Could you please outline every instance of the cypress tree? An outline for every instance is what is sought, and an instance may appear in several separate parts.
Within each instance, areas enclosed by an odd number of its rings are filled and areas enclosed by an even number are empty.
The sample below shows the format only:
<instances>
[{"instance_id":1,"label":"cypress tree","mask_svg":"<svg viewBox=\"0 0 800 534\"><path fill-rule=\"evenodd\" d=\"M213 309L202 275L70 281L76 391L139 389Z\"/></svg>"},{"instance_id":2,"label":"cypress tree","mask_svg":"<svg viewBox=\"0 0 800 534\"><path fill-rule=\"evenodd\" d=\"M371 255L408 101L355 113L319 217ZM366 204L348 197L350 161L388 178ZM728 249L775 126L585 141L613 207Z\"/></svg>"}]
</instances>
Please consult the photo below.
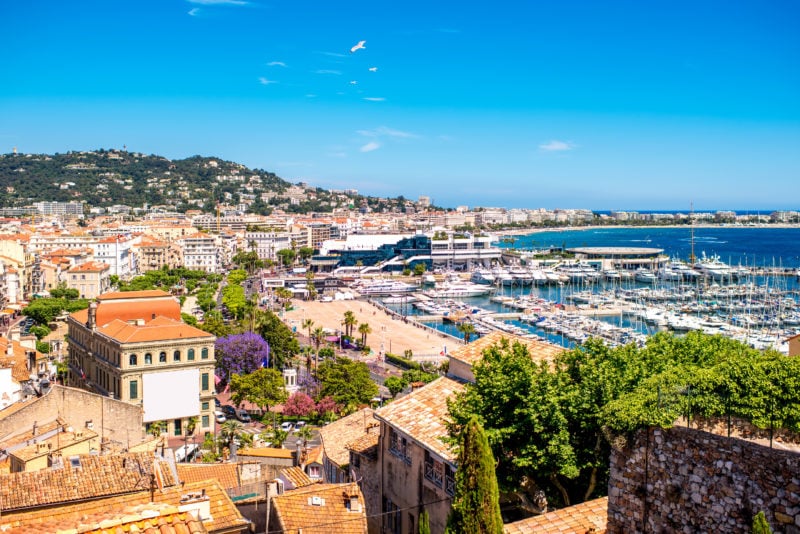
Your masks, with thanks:
<instances>
[{"instance_id":1,"label":"cypress tree","mask_svg":"<svg viewBox=\"0 0 800 534\"><path fill-rule=\"evenodd\" d=\"M752 534L772 534L773 532L767 521L766 517L763 511L759 511L754 518L752 528Z\"/></svg>"},{"instance_id":2,"label":"cypress tree","mask_svg":"<svg viewBox=\"0 0 800 534\"><path fill-rule=\"evenodd\" d=\"M418 534L431 534L430 530L429 519L429 515L427 510L423 509L420 514L419 519L418 530Z\"/></svg>"},{"instance_id":3,"label":"cypress tree","mask_svg":"<svg viewBox=\"0 0 800 534\"><path fill-rule=\"evenodd\" d=\"M454 498L446 529L447 534L503 534L503 526L499 503L499 492L495 469L495 461L483 428L474 415L465 426L459 437L458 468L456 472L456 485Z\"/></svg>"}]
</instances>

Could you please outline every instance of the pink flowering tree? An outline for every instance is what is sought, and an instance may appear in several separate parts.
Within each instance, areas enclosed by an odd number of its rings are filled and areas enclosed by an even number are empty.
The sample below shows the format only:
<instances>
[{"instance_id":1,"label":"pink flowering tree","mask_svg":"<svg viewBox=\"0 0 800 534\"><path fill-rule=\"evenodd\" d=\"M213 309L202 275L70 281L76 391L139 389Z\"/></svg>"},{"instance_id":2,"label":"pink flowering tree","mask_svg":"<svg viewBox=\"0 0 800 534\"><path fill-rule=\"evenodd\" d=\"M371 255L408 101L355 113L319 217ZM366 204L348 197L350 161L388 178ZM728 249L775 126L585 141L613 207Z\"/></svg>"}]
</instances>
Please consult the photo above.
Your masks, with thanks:
<instances>
[{"instance_id":1,"label":"pink flowering tree","mask_svg":"<svg viewBox=\"0 0 800 534\"><path fill-rule=\"evenodd\" d=\"M316 405L311 397L305 393L301 392L297 392L289 396L283 408L283 415L286 416L305 417L311 414L316 409Z\"/></svg>"},{"instance_id":2,"label":"pink flowering tree","mask_svg":"<svg viewBox=\"0 0 800 534\"><path fill-rule=\"evenodd\" d=\"M322 419L332 419L335 414L340 410L340 407L331 396L327 396L321 399L320 399L316 406L317 412Z\"/></svg>"}]
</instances>

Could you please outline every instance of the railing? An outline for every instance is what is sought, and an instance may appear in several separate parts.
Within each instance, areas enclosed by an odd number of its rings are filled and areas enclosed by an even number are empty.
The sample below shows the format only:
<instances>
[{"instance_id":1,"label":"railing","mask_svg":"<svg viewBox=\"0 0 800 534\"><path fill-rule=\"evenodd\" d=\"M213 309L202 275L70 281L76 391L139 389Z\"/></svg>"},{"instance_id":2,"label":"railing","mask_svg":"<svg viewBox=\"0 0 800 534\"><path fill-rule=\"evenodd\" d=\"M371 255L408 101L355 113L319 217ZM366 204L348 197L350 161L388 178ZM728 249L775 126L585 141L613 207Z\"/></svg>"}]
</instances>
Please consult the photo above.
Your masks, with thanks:
<instances>
[{"instance_id":1,"label":"railing","mask_svg":"<svg viewBox=\"0 0 800 534\"><path fill-rule=\"evenodd\" d=\"M429 459L426 459L424 467L424 477L438 487L442 488L443 478L443 474L442 472L443 466L440 462L437 466L437 463Z\"/></svg>"},{"instance_id":2,"label":"railing","mask_svg":"<svg viewBox=\"0 0 800 534\"><path fill-rule=\"evenodd\" d=\"M455 492L455 478L451 474L445 475L445 491L448 495L453 496Z\"/></svg>"}]
</instances>

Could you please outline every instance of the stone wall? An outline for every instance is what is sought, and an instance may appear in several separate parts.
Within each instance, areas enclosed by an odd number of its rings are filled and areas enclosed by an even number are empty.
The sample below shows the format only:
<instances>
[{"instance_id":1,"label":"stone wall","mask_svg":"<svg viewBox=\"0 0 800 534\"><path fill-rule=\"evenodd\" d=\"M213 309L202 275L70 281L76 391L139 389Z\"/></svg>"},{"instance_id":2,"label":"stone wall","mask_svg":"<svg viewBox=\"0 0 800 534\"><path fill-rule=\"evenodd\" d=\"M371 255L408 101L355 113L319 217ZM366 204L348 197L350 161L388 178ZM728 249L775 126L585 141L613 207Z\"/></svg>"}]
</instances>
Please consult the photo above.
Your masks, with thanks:
<instances>
[{"instance_id":1,"label":"stone wall","mask_svg":"<svg viewBox=\"0 0 800 534\"><path fill-rule=\"evenodd\" d=\"M140 406L117 400L79 389L55 385L42 397L27 401L23 407L0 419L0 441L22 432L31 430L34 422L41 425L61 417L70 425L77 428L83 428L90 420L93 430L99 434L103 441L109 442L113 448L126 449L130 446L138 444L146 438L142 421L142 410Z\"/></svg>"},{"instance_id":2,"label":"stone wall","mask_svg":"<svg viewBox=\"0 0 800 534\"><path fill-rule=\"evenodd\" d=\"M625 447L611 451L608 514L608 533L656 532L691 532L750 533L754 514L763 511L775 533L800 534L800 452L774 449L744 440L720 436L697 430L676 427L671 429L654 428L639 431Z\"/></svg>"}]
</instances>

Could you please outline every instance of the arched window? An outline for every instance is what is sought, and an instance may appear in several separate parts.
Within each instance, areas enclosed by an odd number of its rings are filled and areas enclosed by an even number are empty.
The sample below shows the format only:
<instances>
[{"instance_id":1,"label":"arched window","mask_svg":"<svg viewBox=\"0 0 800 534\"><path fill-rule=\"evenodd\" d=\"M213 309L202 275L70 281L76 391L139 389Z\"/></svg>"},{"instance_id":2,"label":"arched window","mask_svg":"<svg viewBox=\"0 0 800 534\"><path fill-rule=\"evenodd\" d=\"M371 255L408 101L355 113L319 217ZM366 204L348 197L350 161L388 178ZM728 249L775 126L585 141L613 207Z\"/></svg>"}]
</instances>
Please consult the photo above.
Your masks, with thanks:
<instances>
[{"instance_id":1,"label":"arched window","mask_svg":"<svg viewBox=\"0 0 800 534\"><path fill-rule=\"evenodd\" d=\"M201 359L208 359L209 355L209 352L207 347L203 347L201 351Z\"/></svg>"},{"instance_id":2,"label":"arched window","mask_svg":"<svg viewBox=\"0 0 800 534\"><path fill-rule=\"evenodd\" d=\"M181 355L179 350L175 350L173 354L173 361L177 362L181 361Z\"/></svg>"},{"instance_id":3,"label":"arched window","mask_svg":"<svg viewBox=\"0 0 800 534\"><path fill-rule=\"evenodd\" d=\"M134 366L138 365L138 358L136 354L130 354L129 357L129 366Z\"/></svg>"},{"instance_id":4,"label":"arched window","mask_svg":"<svg viewBox=\"0 0 800 534\"><path fill-rule=\"evenodd\" d=\"M187 354L187 360L192 361L195 359L195 349L191 348L189 348Z\"/></svg>"},{"instance_id":5,"label":"arched window","mask_svg":"<svg viewBox=\"0 0 800 534\"><path fill-rule=\"evenodd\" d=\"M152 354L148 353L146 353L144 357L144 363L147 365L152 364Z\"/></svg>"},{"instance_id":6,"label":"arched window","mask_svg":"<svg viewBox=\"0 0 800 534\"><path fill-rule=\"evenodd\" d=\"M166 352L161 351L159 355L159 363L166 363L167 361L167 356Z\"/></svg>"}]
</instances>

